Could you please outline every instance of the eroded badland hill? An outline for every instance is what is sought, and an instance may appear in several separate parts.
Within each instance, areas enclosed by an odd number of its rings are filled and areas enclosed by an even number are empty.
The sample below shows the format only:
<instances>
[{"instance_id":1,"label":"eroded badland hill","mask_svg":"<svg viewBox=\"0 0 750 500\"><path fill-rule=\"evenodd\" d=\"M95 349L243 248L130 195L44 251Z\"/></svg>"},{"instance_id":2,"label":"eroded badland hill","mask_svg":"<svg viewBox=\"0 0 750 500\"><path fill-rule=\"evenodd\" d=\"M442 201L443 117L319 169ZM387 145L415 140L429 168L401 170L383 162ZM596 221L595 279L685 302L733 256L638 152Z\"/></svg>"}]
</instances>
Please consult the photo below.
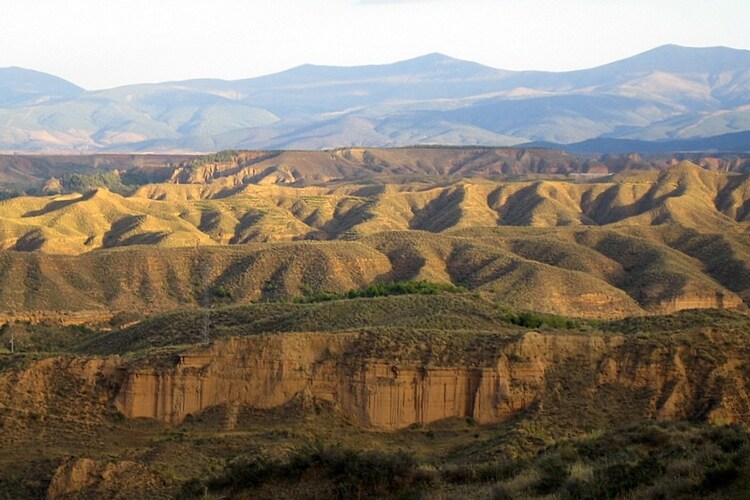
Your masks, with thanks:
<instances>
[{"instance_id":1,"label":"eroded badland hill","mask_svg":"<svg viewBox=\"0 0 750 500\"><path fill-rule=\"evenodd\" d=\"M117 169L87 159L85 170L51 184L39 168L31 184L59 194L14 196L0 202L0 339L17 353L0 355L0 496L66 498L271 497L583 498L744 497L750 490L750 352L750 177L740 159L685 157L646 159L638 157L576 158L546 150L416 148L403 150L343 150L320 152L230 152L203 158L116 159ZM72 186L98 187L74 192Z\"/></svg>"}]
</instances>

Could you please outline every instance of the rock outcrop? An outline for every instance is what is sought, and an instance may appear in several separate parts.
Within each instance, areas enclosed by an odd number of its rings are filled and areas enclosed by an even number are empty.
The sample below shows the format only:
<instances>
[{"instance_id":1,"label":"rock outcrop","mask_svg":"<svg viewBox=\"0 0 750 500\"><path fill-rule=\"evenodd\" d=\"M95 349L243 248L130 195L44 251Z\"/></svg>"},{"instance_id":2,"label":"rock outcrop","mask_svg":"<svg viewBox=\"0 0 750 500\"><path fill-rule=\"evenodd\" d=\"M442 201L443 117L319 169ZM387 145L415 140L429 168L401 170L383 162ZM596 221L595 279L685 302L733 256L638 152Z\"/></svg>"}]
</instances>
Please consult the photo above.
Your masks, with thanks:
<instances>
[{"instance_id":1,"label":"rock outcrop","mask_svg":"<svg viewBox=\"0 0 750 500\"><path fill-rule=\"evenodd\" d=\"M604 390L638 391L648 396L637 403L643 417L668 418L704 418L723 421L745 421L750 400L741 361L702 358L686 348L664 347L617 336L551 335L528 333L504 347L499 358L461 367L428 366L406 361L390 363L372 359L357 359L350 351L357 341L357 334L312 334L297 333L217 340L212 346L181 355L171 367L137 367L129 370L115 400L117 406L128 418L147 417L177 423L212 406L240 404L256 408L279 407L304 394L329 402L346 418L359 425L383 429L396 429L453 417L470 417L480 423L502 422L535 405L543 404L549 393L560 394L570 379L583 380L571 398L585 397L593 405L609 403L597 400L597 393ZM735 381L727 386L718 382L731 378Z\"/></svg>"},{"instance_id":2,"label":"rock outcrop","mask_svg":"<svg viewBox=\"0 0 750 500\"><path fill-rule=\"evenodd\" d=\"M492 337L488 342L500 342L481 359L468 359L461 367L385 353L379 358L362 355L366 335L355 333L288 333L218 339L210 346L192 348L166 363L149 360L134 362L119 358L49 358L0 372L0 426L13 431L2 438L3 442L25 431L28 418L43 419L47 416L90 423L113 411L112 403L127 417L156 419L175 424L212 407L272 409L300 399L326 401L347 420L360 426L388 430L429 423L443 419L469 417L482 424L503 422L525 411L541 411L556 415L576 415L582 409L592 414L625 412L639 418L687 419L750 423L750 379L746 367L746 348L726 334L707 331L698 336L657 341L649 337L607 335L526 333L517 337Z\"/></svg>"},{"instance_id":3,"label":"rock outcrop","mask_svg":"<svg viewBox=\"0 0 750 500\"><path fill-rule=\"evenodd\" d=\"M332 400L338 382L337 359L353 338L349 334L279 334L242 339L234 338L218 340L209 348L201 349L179 356L174 367L168 369L152 368L138 368L130 371L115 401L119 409L128 417L150 417L177 424L187 416L216 405L238 402L258 408L272 408L288 402L305 389L311 389L319 397Z\"/></svg>"},{"instance_id":4,"label":"rock outcrop","mask_svg":"<svg viewBox=\"0 0 750 500\"><path fill-rule=\"evenodd\" d=\"M699 293L683 293L673 298L661 301L659 305L658 312L666 314L688 309L721 309L736 308L741 306L743 302L742 298L734 294L725 293L718 291L714 293L709 292Z\"/></svg>"},{"instance_id":5,"label":"rock outcrop","mask_svg":"<svg viewBox=\"0 0 750 500\"><path fill-rule=\"evenodd\" d=\"M98 461L86 458L77 459L71 457L64 460L54 473L47 492L47 499L104 498L114 499L119 498L123 499L136 497L143 498L156 498L156 493L163 490L164 480L159 476L140 463L129 461Z\"/></svg>"}]
</instances>

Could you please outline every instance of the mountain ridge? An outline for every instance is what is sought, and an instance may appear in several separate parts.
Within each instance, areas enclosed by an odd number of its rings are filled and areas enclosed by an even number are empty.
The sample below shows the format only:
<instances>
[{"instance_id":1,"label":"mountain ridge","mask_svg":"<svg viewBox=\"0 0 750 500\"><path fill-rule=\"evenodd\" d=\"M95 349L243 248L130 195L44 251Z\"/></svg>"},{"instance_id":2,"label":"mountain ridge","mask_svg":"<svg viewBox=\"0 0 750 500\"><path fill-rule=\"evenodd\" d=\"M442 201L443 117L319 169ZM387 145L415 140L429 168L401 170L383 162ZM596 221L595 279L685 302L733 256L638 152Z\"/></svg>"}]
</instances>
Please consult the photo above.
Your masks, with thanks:
<instances>
[{"instance_id":1,"label":"mountain ridge","mask_svg":"<svg viewBox=\"0 0 750 500\"><path fill-rule=\"evenodd\" d=\"M571 144L601 138L659 141L703 138L750 130L750 51L723 47L692 48L668 44L631 57L589 69L561 72L503 70L434 53L390 64L340 67L304 64L275 74L239 80L196 79L87 91L61 79L29 70L23 83L10 78L0 88L0 123L7 124L0 132L0 150L17 151L61 150L92 151L209 151L227 149L313 149L349 146L385 147L421 144L509 146L537 141Z\"/></svg>"},{"instance_id":2,"label":"mountain ridge","mask_svg":"<svg viewBox=\"0 0 750 500\"><path fill-rule=\"evenodd\" d=\"M48 100L63 99L73 97L85 92L84 89L64 79L42 72L13 66L11 67L0 68L0 108L39 104Z\"/></svg>"},{"instance_id":3,"label":"mountain ridge","mask_svg":"<svg viewBox=\"0 0 750 500\"><path fill-rule=\"evenodd\" d=\"M702 138L653 141L641 141L633 139L626 139L602 137L571 144L561 144L549 142L533 142L522 145L520 147L557 149L572 153L627 153L631 152L650 153L708 152L712 151L731 152L744 152L750 144L750 131L743 131Z\"/></svg>"}]
</instances>

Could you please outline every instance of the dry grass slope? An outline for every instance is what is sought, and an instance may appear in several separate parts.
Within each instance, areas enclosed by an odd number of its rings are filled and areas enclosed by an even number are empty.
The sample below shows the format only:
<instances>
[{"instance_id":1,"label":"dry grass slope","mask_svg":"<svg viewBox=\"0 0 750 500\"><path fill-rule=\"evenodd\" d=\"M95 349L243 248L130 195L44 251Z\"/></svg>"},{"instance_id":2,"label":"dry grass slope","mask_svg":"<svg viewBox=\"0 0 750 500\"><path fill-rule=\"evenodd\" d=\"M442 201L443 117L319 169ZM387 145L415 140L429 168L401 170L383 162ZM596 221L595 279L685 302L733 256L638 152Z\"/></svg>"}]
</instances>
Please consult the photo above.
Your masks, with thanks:
<instances>
[{"instance_id":1,"label":"dry grass slope","mask_svg":"<svg viewBox=\"0 0 750 500\"><path fill-rule=\"evenodd\" d=\"M605 181L582 183L559 180L500 182L479 179L387 184L329 183L315 187L272 185L159 184L146 186L127 198L101 188L84 194L13 198L0 203L0 273L7 284L0 291L5 312L89 310L151 311L195 304L205 286L225 289L222 301L246 302L298 296L303 287L336 293L382 281L418 279L461 285L491 294L507 305L563 314L602 317L699 307L734 307L750 297L750 222L746 221L750 199L747 176L708 171L685 161L665 171L627 172ZM365 151L325 152L336 165L359 161L372 169L386 160ZM443 175L450 172L450 155L438 161L437 152L428 148L420 167ZM207 284L201 283L196 262L207 258L211 269ZM277 158L271 154L246 160L254 165ZM401 168L407 171L418 166L407 161ZM468 155L469 151L459 148L451 154ZM389 169L398 163L389 157Z\"/></svg>"}]
</instances>

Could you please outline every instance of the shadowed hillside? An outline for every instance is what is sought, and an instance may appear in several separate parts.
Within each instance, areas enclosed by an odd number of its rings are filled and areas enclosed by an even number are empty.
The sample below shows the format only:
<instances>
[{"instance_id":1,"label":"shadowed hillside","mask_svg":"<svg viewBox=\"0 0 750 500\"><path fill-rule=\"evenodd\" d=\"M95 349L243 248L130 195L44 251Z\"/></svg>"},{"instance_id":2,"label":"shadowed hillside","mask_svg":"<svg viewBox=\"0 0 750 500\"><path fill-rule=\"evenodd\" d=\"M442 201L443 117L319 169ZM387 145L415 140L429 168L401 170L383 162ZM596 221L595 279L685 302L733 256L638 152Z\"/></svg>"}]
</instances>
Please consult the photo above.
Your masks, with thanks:
<instances>
[{"instance_id":1,"label":"shadowed hillside","mask_svg":"<svg viewBox=\"0 0 750 500\"><path fill-rule=\"evenodd\" d=\"M571 315L614 317L698 307L733 307L750 299L750 176L705 169L687 161L659 169L632 170L597 178L550 176L528 179L528 171L550 167L562 157L556 152L516 150L415 148L400 150L342 150L322 152L227 152L174 165L168 182L142 185L125 196L101 187L81 193L0 200L0 272L8 286L0 289L4 312L11 317L53 310L101 313L162 311L196 304L207 289L222 289L220 301L242 303L299 297L303 290L337 293L391 280L423 280L463 286L489 295L510 306ZM512 158L527 177L494 181L490 174Z\"/></svg>"},{"instance_id":2,"label":"shadowed hillside","mask_svg":"<svg viewBox=\"0 0 750 500\"><path fill-rule=\"evenodd\" d=\"M221 290L213 301L242 303L300 296L304 290L339 293L384 281L423 280L458 285L486 294L509 306L572 315L614 317L698 307L733 307L750 298L750 236L748 232L748 177L710 172L686 163L662 172L628 173L605 182L587 184L556 181L501 183L464 181L442 186L408 185L313 187L248 186L228 197L204 198L205 186L152 185L127 198L101 189L84 195L12 199L2 202L0 272L6 285L0 291L6 315L25 315L38 311L154 311L196 305L206 289Z\"/></svg>"}]
</instances>

